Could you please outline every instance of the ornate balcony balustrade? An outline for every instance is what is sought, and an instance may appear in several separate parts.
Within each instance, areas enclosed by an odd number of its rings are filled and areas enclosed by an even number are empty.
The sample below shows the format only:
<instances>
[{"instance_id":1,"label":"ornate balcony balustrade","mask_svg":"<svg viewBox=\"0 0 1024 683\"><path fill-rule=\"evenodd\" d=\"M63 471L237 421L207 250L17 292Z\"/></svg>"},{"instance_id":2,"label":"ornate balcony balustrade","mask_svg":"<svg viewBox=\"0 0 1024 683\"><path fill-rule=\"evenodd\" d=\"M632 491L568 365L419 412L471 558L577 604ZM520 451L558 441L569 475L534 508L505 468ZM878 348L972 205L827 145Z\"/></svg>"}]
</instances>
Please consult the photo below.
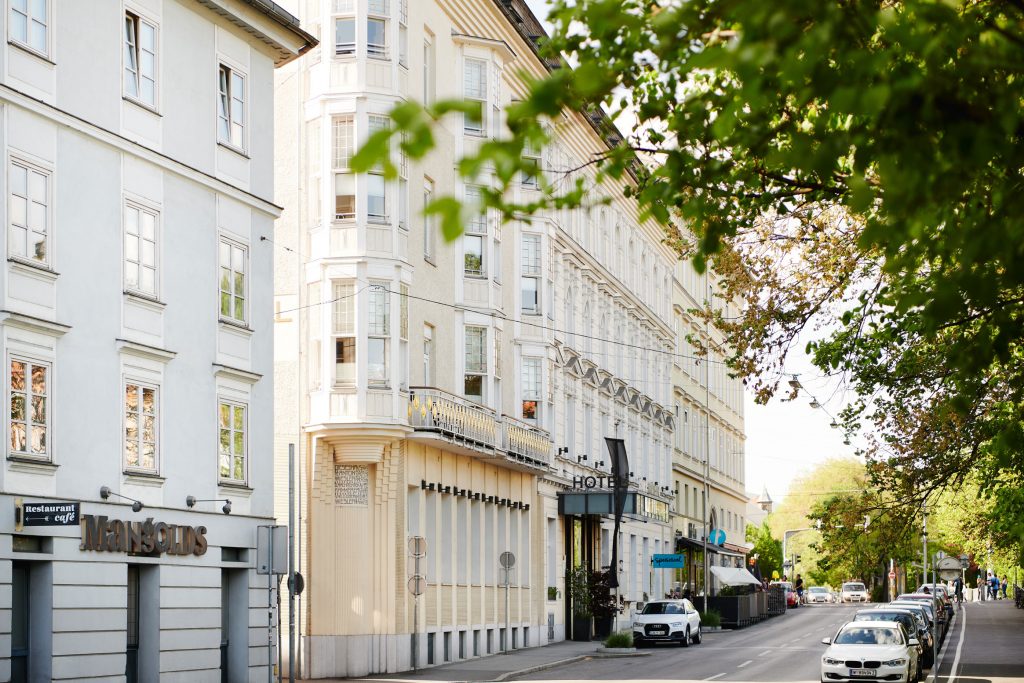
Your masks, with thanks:
<instances>
[{"instance_id":1,"label":"ornate balcony balustrade","mask_svg":"<svg viewBox=\"0 0 1024 683\"><path fill-rule=\"evenodd\" d=\"M475 456L496 460L498 464L526 470L547 470L550 464L551 440L546 431L507 416L499 416L495 411L450 393L431 387L410 387L408 417L410 426L414 429L414 437L422 435L443 440Z\"/></svg>"}]
</instances>

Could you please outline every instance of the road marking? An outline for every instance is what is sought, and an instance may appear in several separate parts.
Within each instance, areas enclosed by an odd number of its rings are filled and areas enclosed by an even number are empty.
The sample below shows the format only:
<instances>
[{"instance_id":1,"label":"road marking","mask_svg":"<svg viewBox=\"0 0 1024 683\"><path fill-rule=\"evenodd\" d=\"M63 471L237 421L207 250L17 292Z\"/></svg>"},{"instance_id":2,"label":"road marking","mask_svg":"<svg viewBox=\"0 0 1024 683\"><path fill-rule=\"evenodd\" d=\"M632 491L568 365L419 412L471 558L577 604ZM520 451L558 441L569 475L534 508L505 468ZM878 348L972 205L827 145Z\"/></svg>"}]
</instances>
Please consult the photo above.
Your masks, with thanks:
<instances>
[{"instance_id":1,"label":"road marking","mask_svg":"<svg viewBox=\"0 0 1024 683\"><path fill-rule=\"evenodd\" d=\"M748 660L738 665L737 668L742 668L752 663L753 660Z\"/></svg>"},{"instance_id":2,"label":"road marking","mask_svg":"<svg viewBox=\"0 0 1024 683\"><path fill-rule=\"evenodd\" d=\"M771 650L767 650L765 651L760 653L758 656L764 656L771 653L773 651Z\"/></svg>"},{"instance_id":3,"label":"road marking","mask_svg":"<svg viewBox=\"0 0 1024 683\"><path fill-rule=\"evenodd\" d=\"M722 677L726 675L726 673L722 672L724 673L717 674L713 676L703 679L705 681L712 681Z\"/></svg>"},{"instance_id":4,"label":"road marking","mask_svg":"<svg viewBox=\"0 0 1024 683\"><path fill-rule=\"evenodd\" d=\"M961 620L961 632L956 652L950 673L950 675L947 679L947 683L952 683L956 680L957 674L957 670L960 661L966 630L966 609L961 608L960 612Z\"/></svg>"}]
</instances>

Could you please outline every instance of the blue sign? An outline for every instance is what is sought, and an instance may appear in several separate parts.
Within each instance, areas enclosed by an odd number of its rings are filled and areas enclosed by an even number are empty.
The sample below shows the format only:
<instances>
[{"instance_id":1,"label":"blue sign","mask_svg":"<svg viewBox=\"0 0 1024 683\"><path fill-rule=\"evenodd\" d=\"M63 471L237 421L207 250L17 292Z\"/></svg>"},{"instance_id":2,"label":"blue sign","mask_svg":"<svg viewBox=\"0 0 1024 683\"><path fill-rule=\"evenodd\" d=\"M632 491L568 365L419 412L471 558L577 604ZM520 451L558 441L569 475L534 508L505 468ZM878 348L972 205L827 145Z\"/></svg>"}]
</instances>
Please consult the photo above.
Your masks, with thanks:
<instances>
[{"instance_id":1,"label":"blue sign","mask_svg":"<svg viewBox=\"0 0 1024 683\"><path fill-rule=\"evenodd\" d=\"M651 561L653 568L681 568L685 567L685 554L654 554Z\"/></svg>"},{"instance_id":2,"label":"blue sign","mask_svg":"<svg viewBox=\"0 0 1024 683\"><path fill-rule=\"evenodd\" d=\"M708 538L708 542L712 544L722 546L725 542L726 538L726 534L724 530L720 529L712 529L709 534Z\"/></svg>"}]
</instances>

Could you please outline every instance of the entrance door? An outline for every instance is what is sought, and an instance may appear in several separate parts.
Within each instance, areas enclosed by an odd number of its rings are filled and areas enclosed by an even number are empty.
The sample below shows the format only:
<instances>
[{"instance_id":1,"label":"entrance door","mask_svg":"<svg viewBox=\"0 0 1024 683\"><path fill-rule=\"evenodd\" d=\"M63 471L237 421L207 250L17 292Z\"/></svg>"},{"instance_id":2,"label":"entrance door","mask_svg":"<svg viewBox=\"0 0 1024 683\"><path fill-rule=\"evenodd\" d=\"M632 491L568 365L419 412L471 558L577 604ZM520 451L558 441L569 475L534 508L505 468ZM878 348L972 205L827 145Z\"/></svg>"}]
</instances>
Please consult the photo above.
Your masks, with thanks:
<instances>
[{"instance_id":1,"label":"entrance door","mask_svg":"<svg viewBox=\"0 0 1024 683\"><path fill-rule=\"evenodd\" d=\"M13 602L12 606L11 675L11 681L15 683L24 683L28 681L30 641L29 597L30 593L30 571L29 564L25 562L16 561L12 563L13 573L12 579Z\"/></svg>"},{"instance_id":2,"label":"entrance door","mask_svg":"<svg viewBox=\"0 0 1024 683\"><path fill-rule=\"evenodd\" d=\"M127 565L127 637L126 660L126 683L137 683L139 679L139 634L140 612L140 569L138 565Z\"/></svg>"}]
</instances>

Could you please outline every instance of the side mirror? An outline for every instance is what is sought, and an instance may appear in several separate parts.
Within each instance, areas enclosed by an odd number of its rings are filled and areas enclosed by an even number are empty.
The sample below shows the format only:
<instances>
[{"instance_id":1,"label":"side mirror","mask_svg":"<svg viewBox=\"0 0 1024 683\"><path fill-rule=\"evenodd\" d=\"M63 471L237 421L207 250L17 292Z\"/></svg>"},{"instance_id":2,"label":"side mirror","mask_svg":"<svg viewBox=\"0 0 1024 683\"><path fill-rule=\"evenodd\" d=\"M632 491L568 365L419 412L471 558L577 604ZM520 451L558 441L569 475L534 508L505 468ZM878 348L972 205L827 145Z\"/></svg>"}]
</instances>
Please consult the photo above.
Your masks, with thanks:
<instances>
[{"instance_id":1,"label":"side mirror","mask_svg":"<svg viewBox=\"0 0 1024 683\"><path fill-rule=\"evenodd\" d=\"M831 645L831 639L829 638L823 638L821 641L821 643L827 645Z\"/></svg>"},{"instance_id":2,"label":"side mirror","mask_svg":"<svg viewBox=\"0 0 1024 683\"><path fill-rule=\"evenodd\" d=\"M919 640L915 638L911 638L910 640L909 638L909 644L913 646L916 646L920 644Z\"/></svg>"}]
</instances>

